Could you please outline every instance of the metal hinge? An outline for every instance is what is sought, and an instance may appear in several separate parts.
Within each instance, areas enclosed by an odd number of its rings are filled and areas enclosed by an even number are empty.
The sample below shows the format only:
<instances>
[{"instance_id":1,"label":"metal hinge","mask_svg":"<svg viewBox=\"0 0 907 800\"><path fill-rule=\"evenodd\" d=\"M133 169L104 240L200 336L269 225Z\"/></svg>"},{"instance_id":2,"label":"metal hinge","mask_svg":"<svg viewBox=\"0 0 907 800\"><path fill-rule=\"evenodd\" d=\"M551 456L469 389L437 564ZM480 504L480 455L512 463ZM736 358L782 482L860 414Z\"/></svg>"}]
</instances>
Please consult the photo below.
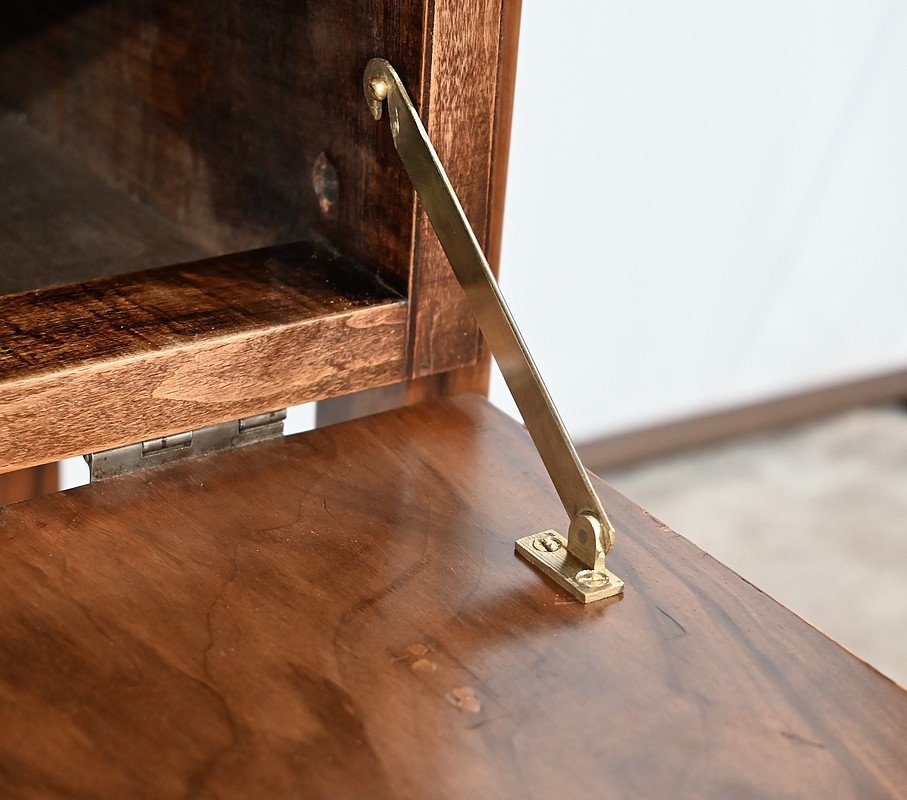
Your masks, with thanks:
<instances>
[{"instance_id":1,"label":"metal hinge","mask_svg":"<svg viewBox=\"0 0 907 800\"><path fill-rule=\"evenodd\" d=\"M615 595L623 591L623 582L605 568L605 555L613 544L614 530L585 470L515 322L460 203L420 119L396 71L386 60L375 58L367 64L363 78L365 97L375 119L381 119L383 103L387 102L394 145L459 282L464 291L570 520L566 539L552 530L517 540L516 551L584 603Z\"/></svg>"},{"instance_id":2,"label":"metal hinge","mask_svg":"<svg viewBox=\"0 0 907 800\"><path fill-rule=\"evenodd\" d=\"M282 436L286 414L286 408L253 416L101 451L83 456L89 467L92 482L106 479L143 469L246 445Z\"/></svg>"}]
</instances>

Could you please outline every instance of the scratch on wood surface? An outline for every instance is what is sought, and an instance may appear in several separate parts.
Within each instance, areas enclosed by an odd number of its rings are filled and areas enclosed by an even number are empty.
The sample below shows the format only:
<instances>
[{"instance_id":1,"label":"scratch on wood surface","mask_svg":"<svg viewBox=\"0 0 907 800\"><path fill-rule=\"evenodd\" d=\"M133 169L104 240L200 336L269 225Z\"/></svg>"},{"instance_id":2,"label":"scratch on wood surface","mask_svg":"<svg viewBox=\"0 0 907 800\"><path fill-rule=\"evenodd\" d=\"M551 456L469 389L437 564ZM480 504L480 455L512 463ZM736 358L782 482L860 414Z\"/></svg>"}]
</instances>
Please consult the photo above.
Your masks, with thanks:
<instances>
[{"instance_id":1,"label":"scratch on wood surface","mask_svg":"<svg viewBox=\"0 0 907 800\"><path fill-rule=\"evenodd\" d=\"M821 743L804 737L793 732L781 730L780 734L784 737L792 741L808 746L820 749L825 749L825 745Z\"/></svg>"},{"instance_id":2,"label":"scratch on wood surface","mask_svg":"<svg viewBox=\"0 0 907 800\"><path fill-rule=\"evenodd\" d=\"M680 623L670 614L659 606L656 606L659 612L671 622L675 626L680 630L682 636L688 633L685 627Z\"/></svg>"}]
</instances>

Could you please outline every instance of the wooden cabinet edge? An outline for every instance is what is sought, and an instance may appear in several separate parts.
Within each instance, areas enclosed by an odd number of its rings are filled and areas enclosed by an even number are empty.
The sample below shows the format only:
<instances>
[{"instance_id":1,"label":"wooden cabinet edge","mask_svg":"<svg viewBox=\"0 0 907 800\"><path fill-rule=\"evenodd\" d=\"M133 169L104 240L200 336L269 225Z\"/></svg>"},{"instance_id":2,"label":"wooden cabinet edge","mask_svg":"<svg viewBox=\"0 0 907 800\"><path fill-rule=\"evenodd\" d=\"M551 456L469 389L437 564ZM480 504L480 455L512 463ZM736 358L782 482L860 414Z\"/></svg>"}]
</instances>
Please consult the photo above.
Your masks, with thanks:
<instances>
[{"instance_id":1,"label":"wooden cabinet edge","mask_svg":"<svg viewBox=\"0 0 907 800\"><path fill-rule=\"evenodd\" d=\"M402 300L201 341L20 380L0 383L0 426L5 434L0 444L0 473L263 412L402 380L405 360L405 328L407 304Z\"/></svg>"}]
</instances>

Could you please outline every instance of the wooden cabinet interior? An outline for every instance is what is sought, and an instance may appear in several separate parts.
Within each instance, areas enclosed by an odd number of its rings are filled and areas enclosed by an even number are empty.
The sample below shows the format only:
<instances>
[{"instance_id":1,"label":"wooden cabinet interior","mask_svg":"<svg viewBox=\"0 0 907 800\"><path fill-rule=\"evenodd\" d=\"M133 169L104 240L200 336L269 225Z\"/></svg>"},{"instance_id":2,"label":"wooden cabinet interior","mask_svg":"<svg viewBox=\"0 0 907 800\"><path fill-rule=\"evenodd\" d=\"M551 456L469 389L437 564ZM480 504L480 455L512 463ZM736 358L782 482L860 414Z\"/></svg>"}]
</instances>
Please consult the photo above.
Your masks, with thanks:
<instances>
[{"instance_id":1,"label":"wooden cabinet interior","mask_svg":"<svg viewBox=\"0 0 907 800\"><path fill-rule=\"evenodd\" d=\"M27 122L22 116L6 111L0 119L0 296L82 282L112 274L127 273L214 255L215 251L182 226L146 204L133 200L125 190L114 187L77 159L70 156L46 134Z\"/></svg>"},{"instance_id":2,"label":"wooden cabinet interior","mask_svg":"<svg viewBox=\"0 0 907 800\"><path fill-rule=\"evenodd\" d=\"M360 75L367 56L380 46L404 65L421 98L421 55L425 40L422 3L411 0L384 4L354 0L317 4L237 3L126 0L34 3L13 1L2 12L4 35L0 66L0 99L98 175L169 218L219 254L318 237L341 244L344 253L406 286L414 202L386 144L362 109ZM315 186L316 161L324 153L322 173L336 173L336 189L325 190L331 179L321 174L321 196Z\"/></svg>"},{"instance_id":3,"label":"wooden cabinet interior","mask_svg":"<svg viewBox=\"0 0 907 800\"><path fill-rule=\"evenodd\" d=\"M391 379L384 371L372 381L335 382L327 397L468 367L480 361L481 342L471 314L399 164L386 126L375 125L361 96L361 70L372 55L390 58L404 75L477 232L494 252L501 212L519 3L496 0L403 0L343 0L311 4L185 2L14 0L0 10L0 150L0 199L10 211L0 229L0 292L39 291L29 299L9 299L15 304L48 305L60 297L50 288L83 281L86 294L104 293L112 284L91 284L92 279L257 248L307 242L343 257L335 262L368 271L404 299L404 335L392 337L402 369ZM61 310L48 330L31 332L40 339L24 348L42 352L41 363L23 361L13 375L0 376L0 395L20 390L3 380L42 380L48 369L94 369L48 347L85 320L65 320ZM323 345L349 360L363 345L346 326ZM101 415L134 415L137 431L145 409L103 402ZM0 459L0 472L34 462L30 457ZM21 337L16 344L0 341L8 359L23 351ZM430 385L443 392L456 383L442 378ZM202 346L209 333L197 329L194 344ZM481 388L485 378L480 372L471 388ZM33 427L42 409L32 409Z\"/></svg>"}]
</instances>

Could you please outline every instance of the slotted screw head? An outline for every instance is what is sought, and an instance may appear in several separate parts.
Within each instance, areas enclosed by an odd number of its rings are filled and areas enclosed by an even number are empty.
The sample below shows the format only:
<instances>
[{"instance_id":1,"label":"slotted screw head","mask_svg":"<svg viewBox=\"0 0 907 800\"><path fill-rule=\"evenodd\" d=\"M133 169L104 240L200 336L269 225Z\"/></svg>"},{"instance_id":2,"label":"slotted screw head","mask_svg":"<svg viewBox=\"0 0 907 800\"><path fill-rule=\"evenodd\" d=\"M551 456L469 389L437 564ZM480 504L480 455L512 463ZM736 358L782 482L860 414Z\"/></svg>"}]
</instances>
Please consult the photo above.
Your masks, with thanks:
<instances>
[{"instance_id":1,"label":"slotted screw head","mask_svg":"<svg viewBox=\"0 0 907 800\"><path fill-rule=\"evenodd\" d=\"M576 573L575 579L576 583L588 588L599 588L605 585L609 582L608 576L602 572L594 570L582 570Z\"/></svg>"},{"instance_id":2,"label":"slotted screw head","mask_svg":"<svg viewBox=\"0 0 907 800\"><path fill-rule=\"evenodd\" d=\"M540 551L554 552L561 548L561 542L554 536L550 534L544 534L537 537L533 540L533 548Z\"/></svg>"}]
</instances>

